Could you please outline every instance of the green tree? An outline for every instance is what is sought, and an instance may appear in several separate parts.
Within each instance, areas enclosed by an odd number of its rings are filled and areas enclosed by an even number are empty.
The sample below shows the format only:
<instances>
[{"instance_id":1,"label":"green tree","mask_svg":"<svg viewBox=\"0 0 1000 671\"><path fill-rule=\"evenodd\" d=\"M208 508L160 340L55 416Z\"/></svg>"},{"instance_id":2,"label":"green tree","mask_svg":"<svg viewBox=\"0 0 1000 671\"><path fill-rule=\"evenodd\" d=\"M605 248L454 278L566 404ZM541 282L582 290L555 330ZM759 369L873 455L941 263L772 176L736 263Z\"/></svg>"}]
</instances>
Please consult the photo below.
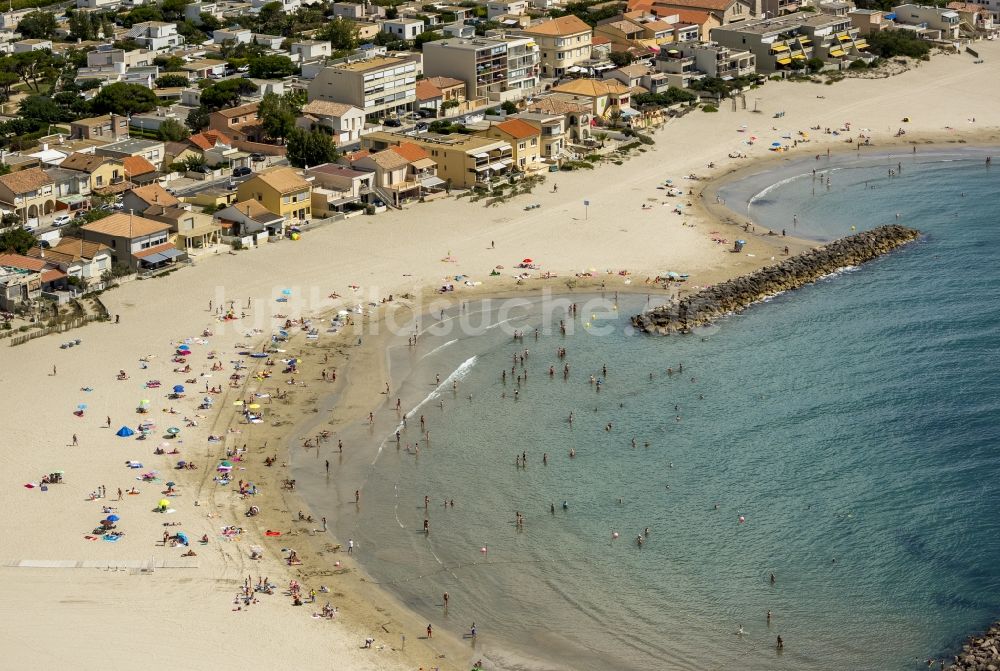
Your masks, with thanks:
<instances>
[{"instance_id":1,"label":"green tree","mask_svg":"<svg viewBox=\"0 0 1000 671\"><path fill-rule=\"evenodd\" d=\"M500 107L506 114L510 115L518 113L518 108L516 104L510 101L504 101Z\"/></svg>"},{"instance_id":2,"label":"green tree","mask_svg":"<svg viewBox=\"0 0 1000 671\"><path fill-rule=\"evenodd\" d=\"M138 23L142 23L150 21L163 21L164 17L163 13L159 7L154 4L142 5L133 9L122 17L122 22L126 27L130 27Z\"/></svg>"},{"instance_id":3,"label":"green tree","mask_svg":"<svg viewBox=\"0 0 1000 671\"><path fill-rule=\"evenodd\" d=\"M0 70L10 70L16 73L28 88L37 92L41 92L41 83L47 81L53 81L59 76L59 69L56 67L57 63L52 53L48 51L31 51L17 54L0 61Z\"/></svg>"},{"instance_id":4,"label":"green tree","mask_svg":"<svg viewBox=\"0 0 1000 671\"><path fill-rule=\"evenodd\" d=\"M335 161L339 155L332 139L327 133L320 131L306 131L300 128L293 128L287 139L287 158L292 166L299 167L318 165Z\"/></svg>"},{"instance_id":5,"label":"green tree","mask_svg":"<svg viewBox=\"0 0 1000 671\"><path fill-rule=\"evenodd\" d=\"M98 94L94 97L92 105L95 112L100 114L111 113L127 116L132 114L148 112L156 108L157 99L154 93L143 85L116 82L102 88Z\"/></svg>"},{"instance_id":6,"label":"green tree","mask_svg":"<svg viewBox=\"0 0 1000 671\"><path fill-rule=\"evenodd\" d=\"M338 16L328 22L321 30L318 37L331 43L333 49L337 51L352 51L358 47L358 33L357 26L352 22L344 19Z\"/></svg>"},{"instance_id":7,"label":"green tree","mask_svg":"<svg viewBox=\"0 0 1000 671\"><path fill-rule=\"evenodd\" d=\"M190 131L181 123L173 119L166 119L160 126L156 132L160 140L167 141L177 142L183 140L190 136Z\"/></svg>"},{"instance_id":8,"label":"green tree","mask_svg":"<svg viewBox=\"0 0 1000 671\"><path fill-rule=\"evenodd\" d=\"M173 72L182 71L183 66L185 63L182 58L175 56L167 56L158 56L154 59L153 63L159 67L163 72Z\"/></svg>"},{"instance_id":9,"label":"green tree","mask_svg":"<svg viewBox=\"0 0 1000 671\"><path fill-rule=\"evenodd\" d=\"M624 67L630 65L634 59L632 55L628 52L612 51L609 56L609 58L616 67Z\"/></svg>"},{"instance_id":10,"label":"green tree","mask_svg":"<svg viewBox=\"0 0 1000 671\"><path fill-rule=\"evenodd\" d=\"M187 171L199 171L205 167L206 161L202 155L198 154L193 154L186 157L182 162L182 163Z\"/></svg>"},{"instance_id":11,"label":"green tree","mask_svg":"<svg viewBox=\"0 0 1000 671\"><path fill-rule=\"evenodd\" d=\"M273 93L264 94L258 109L258 113L264 133L269 137L275 140L281 140L288 137L295 126L296 115L288 101Z\"/></svg>"},{"instance_id":12,"label":"green tree","mask_svg":"<svg viewBox=\"0 0 1000 671\"><path fill-rule=\"evenodd\" d=\"M17 227L6 231L0 234L0 250L7 251L12 251L23 255L29 249L37 243L35 236L29 231L21 227Z\"/></svg>"},{"instance_id":13,"label":"green tree","mask_svg":"<svg viewBox=\"0 0 1000 671\"><path fill-rule=\"evenodd\" d=\"M40 95L32 95L21 100L19 111L24 118L34 119L46 123L55 123L67 120L65 112L51 97Z\"/></svg>"},{"instance_id":14,"label":"green tree","mask_svg":"<svg viewBox=\"0 0 1000 671\"><path fill-rule=\"evenodd\" d=\"M252 77L264 79L279 79L293 74L297 72L297 68L288 57L279 55L267 55L259 58L250 59L248 63L250 68L249 72Z\"/></svg>"},{"instance_id":15,"label":"green tree","mask_svg":"<svg viewBox=\"0 0 1000 671\"><path fill-rule=\"evenodd\" d=\"M815 73L821 71L825 65L825 62L821 59L817 57L814 57L807 60L806 63L807 66L810 71Z\"/></svg>"},{"instance_id":16,"label":"green tree","mask_svg":"<svg viewBox=\"0 0 1000 671\"><path fill-rule=\"evenodd\" d=\"M421 52L424 44L430 42L444 39L444 35L442 33L435 31L425 31L414 38L414 49Z\"/></svg>"},{"instance_id":17,"label":"green tree","mask_svg":"<svg viewBox=\"0 0 1000 671\"><path fill-rule=\"evenodd\" d=\"M50 12L40 11L34 11L25 15L18 24L17 29L25 38L44 39L49 39L55 36L56 24L55 15Z\"/></svg>"},{"instance_id":18,"label":"green tree","mask_svg":"<svg viewBox=\"0 0 1000 671\"><path fill-rule=\"evenodd\" d=\"M904 30L888 30L870 34L867 38L870 46L869 51L883 58L889 58L897 56L905 56L913 58L922 58L928 56L931 46L925 41Z\"/></svg>"},{"instance_id":19,"label":"green tree","mask_svg":"<svg viewBox=\"0 0 1000 671\"><path fill-rule=\"evenodd\" d=\"M186 87L191 84L190 79L186 76L178 74L163 74L155 80L155 85L160 88L177 87Z\"/></svg>"},{"instance_id":20,"label":"green tree","mask_svg":"<svg viewBox=\"0 0 1000 671\"><path fill-rule=\"evenodd\" d=\"M203 105L189 111L184 124L194 132L199 132L209 126L209 110Z\"/></svg>"},{"instance_id":21,"label":"green tree","mask_svg":"<svg viewBox=\"0 0 1000 671\"><path fill-rule=\"evenodd\" d=\"M238 78L221 81L213 84L202 90L200 99L201 105L211 111L233 106L240 105L241 95L249 95L257 92L257 86L248 80Z\"/></svg>"},{"instance_id":22,"label":"green tree","mask_svg":"<svg viewBox=\"0 0 1000 671\"><path fill-rule=\"evenodd\" d=\"M608 119L612 128L616 128L620 125L623 115L621 109L616 106L611 109L607 116Z\"/></svg>"},{"instance_id":23,"label":"green tree","mask_svg":"<svg viewBox=\"0 0 1000 671\"><path fill-rule=\"evenodd\" d=\"M0 91L4 100L10 99L11 87L15 84L21 81L17 74L7 71L0 70Z\"/></svg>"},{"instance_id":24,"label":"green tree","mask_svg":"<svg viewBox=\"0 0 1000 671\"><path fill-rule=\"evenodd\" d=\"M222 23L214 15L203 12L199 14L199 27L204 31L212 32L222 28Z\"/></svg>"}]
</instances>

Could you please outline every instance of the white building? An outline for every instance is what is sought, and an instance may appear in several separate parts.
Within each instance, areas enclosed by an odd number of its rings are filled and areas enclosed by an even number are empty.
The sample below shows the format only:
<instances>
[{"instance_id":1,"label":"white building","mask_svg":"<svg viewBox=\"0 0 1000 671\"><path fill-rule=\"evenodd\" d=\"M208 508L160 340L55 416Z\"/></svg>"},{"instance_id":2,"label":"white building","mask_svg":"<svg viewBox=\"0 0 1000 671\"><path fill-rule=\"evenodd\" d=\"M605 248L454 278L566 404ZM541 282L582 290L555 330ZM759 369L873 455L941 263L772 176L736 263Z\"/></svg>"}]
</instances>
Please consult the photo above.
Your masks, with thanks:
<instances>
[{"instance_id":1,"label":"white building","mask_svg":"<svg viewBox=\"0 0 1000 671\"><path fill-rule=\"evenodd\" d=\"M184 43L184 37L178 34L176 24L165 22L152 21L135 24L125 33L125 37L132 39L146 49L159 52L172 49Z\"/></svg>"},{"instance_id":2,"label":"white building","mask_svg":"<svg viewBox=\"0 0 1000 671\"><path fill-rule=\"evenodd\" d=\"M252 30L245 28L232 28L230 29L219 29L212 32L212 39L215 44L223 45L228 43L233 45L240 44L249 44L252 40Z\"/></svg>"},{"instance_id":3,"label":"white building","mask_svg":"<svg viewBox=\"0 0 1000 671\"><path fill-rule=\"evenodd\" d=\"M402 40L412 40L425 31L426 27L424 21L416 19L399 18L401 19L389 20L384 21L382 25L382 31Z\"/></svg>"},{"instance_id":4,"label":"white building","mask_svg":"<svg viewBox=\"0 0 1000 671\"><path fill-rule=\"evenodd\" d=\"M914 30L924 38L931 39L958 40L959 36L960 25L961 21L958 12L950 9L944 9L936 7L912 4L905 4L894 7L895 21L899 28Z\"/></svg>"}]
</instances>

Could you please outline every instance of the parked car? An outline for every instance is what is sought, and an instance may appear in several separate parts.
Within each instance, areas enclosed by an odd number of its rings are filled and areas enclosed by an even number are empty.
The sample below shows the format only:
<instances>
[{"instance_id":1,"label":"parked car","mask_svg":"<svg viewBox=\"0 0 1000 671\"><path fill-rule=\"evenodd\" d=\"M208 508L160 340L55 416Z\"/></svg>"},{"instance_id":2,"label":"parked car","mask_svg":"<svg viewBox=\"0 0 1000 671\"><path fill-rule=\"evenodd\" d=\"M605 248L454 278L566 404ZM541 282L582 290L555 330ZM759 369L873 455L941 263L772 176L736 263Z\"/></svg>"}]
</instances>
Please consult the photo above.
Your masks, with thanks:
<instances>
[{"instance_id":1,"label":"parked car","mask_svg":"<svg viewBox=\"0 0 1000 671\"><path fill-rule=\"evenodd\" d=\"M429 129L429 124L425 122L419 122L415 124L415 130L418 132L425 132Z\"/></svg>"},{"instance_id":2,"label":"parked car","mask_svg":"<svg viewBox=\"0 0 1000 671\"><path fill-rule=\"evenodd\" d=\"M421 117L419 113L415 112L409 112L404 114L402 118L406 120L415 121L419 120Z\"/></svg>"},{"instance_id":3,"label":"parked car","mask_svg":"<svg viewBox=\"0 0 1000 671\"><path fill-rule=\"evenodd\" d=\"M232 173L233 177L239 177L248 176L252 174L252 170L248 167L239 167L234 169Z\"/></svg>"},{"instance_id":4,"label":"parked car","mask_svg":"<svg viewBox=\"0 0 1000 671\"><path fill-rule=\"evenodd\" d=\"M250 157L251 161L256 162L261 162L265 161L265 156L261 154L257 153L254 153L250 155Z\"/></svg>"},{"instance_id":5,"label":"parked car","mask_svg":"<svg viewBox=\"0 0 1000 671\"><path fill-rule=\"evenodd\" d=\"M388 118L383 120L383 125L389 127L402 127L402 122L398 119Z\"/></svg>"},{"instance_id":6,"label":"parked car","mask_svg":"<svg viewBox=\"0 0 1000 671\"><path fill-rule=\"evenodd\" d=\"M422 118L433 118L437 116L437 111L432 109L420 109L417 114Z\"/></svg>"},{"instance_id":7,"label":"parked car","mask_svg":"<svg viewBox=\"0 0 1000 671\"><path fill-rule=\"evenodd\" d=\"M61 214L54 217L52 224L53 227L58 227L63 226L67 224L71 221L71 217L67 214Z\"/></svg>"}]
</instances>

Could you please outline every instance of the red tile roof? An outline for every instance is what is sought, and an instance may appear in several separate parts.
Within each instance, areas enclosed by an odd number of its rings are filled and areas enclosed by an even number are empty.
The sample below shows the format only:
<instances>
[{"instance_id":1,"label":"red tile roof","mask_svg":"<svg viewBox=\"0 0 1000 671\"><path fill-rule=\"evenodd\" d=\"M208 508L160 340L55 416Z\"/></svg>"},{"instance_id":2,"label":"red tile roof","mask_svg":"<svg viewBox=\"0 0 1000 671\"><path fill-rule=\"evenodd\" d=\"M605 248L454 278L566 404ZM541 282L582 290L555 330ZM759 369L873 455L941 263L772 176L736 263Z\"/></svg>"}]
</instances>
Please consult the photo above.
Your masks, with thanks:
<instances>
[{"instance_id":1,"label":"red tile roof","mask_svg":"<svg viewBox=\"0 0 1000 671\"><path fill-rule=\"evenodd\" d=\"M496 128L516 139L524 139L538 135L540 135L540 131L530 124L521 119L511 119L494 125Z\"/></svg>"},{"instance_id":2,"label":"red tile roof","mask_svg":"<svg viewBox=\"0 0 1000 671\"><path fill-rule=\"evenodd\" d=\"M156 170L155 166L142 156L130 156L123 159L124 166L128 177L143 175L152 172Z\"/></svg>"}]
</instances>

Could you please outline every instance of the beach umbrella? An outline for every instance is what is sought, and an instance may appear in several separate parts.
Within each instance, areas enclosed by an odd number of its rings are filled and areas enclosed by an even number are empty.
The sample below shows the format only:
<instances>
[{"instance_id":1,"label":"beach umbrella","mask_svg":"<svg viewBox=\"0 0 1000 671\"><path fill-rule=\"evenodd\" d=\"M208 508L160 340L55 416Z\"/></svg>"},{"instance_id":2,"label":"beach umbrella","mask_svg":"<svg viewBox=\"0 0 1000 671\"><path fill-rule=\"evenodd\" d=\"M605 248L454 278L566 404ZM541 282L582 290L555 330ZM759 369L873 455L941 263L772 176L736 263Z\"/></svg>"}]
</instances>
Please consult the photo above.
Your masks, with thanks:
<instances>
[{"instance_id":1,"label":"beach umbrella","mask_svg":"<svg viewBox=\"0 0 1000 671\"><path fill-rule=\"evenodd\" d=\"M184 532L177 532L176 535L177 540L186 546L189 544L189 540L187 536Z\"/></svg>"},{"instance_id":2,"label":"beach umbrella","mask_svg":"<svg viewBox=\"0 0 1000 671\"><path fill-rule=\"evenodd\" d=\"M173 392L178 394L184 392L184 386L182 385L175 385L173 388Z\"/></svg>"},{"instance_id":3,"label":"beach umbrella","mask_svg":"<svg viewBox=\"0 0 1000 671\"><path fill-rule=\"evenodd\" d=\"M159 507L163 509L166 509L169 505L169 500L167 499L161 499L159 502Z\"/></svg>"},{"instance_id":4,"label":"beach umbrella","mask_svg":"<svg viewBox=\"0 0 1000 671\"><path fill-rule=\"evenodd\" d=\"M236 400L238 401L234 401L233 404L235 406L241 406L245 403L241 400Z\"/></svg>"},{"instance_id":5,"label":"beach umbrella","mask_svg":"<svg viewBox=\"0 0 1000 671\"><path fill-rule=\"evenodd\" d=\"M773 147L778 147L782 146L780 142L774 142L770 145Z\"/></svg>"},{"instance_id":6,"label":"beach umbrella","mask_svg":"<svg viewBox=\"0 0 1000 671\"><path fill-rule=\"evenodd\" d=\"M107 520L111 522L115 522L119 521L120 517L116 515L113 514L108 516Z\"/></svg>"},{"instance_id":7,"label":"beach umbrella","mask_svg":"<svg viewBox=\"0 0 1000 671\"><path fill-rule=\"evenodd\" d=\"M282 295L287 296L291 295L292 291L291 290L286 288L281 291Z\"/></svg>"},{"instance_id":8,"label":"beach umbrella","mask_svg":"<svg viewBox=\"0 0 1000 671\"><path fill-rule=\"evenodd\" d=\"M175 486L176 483L172 481L168 481L166 484L167 487L171 487Z\"/></svg>"},{"instance_id":9,"label":"beach umbrella","mask_svg":"<svg viewBox=\"0 0 1000 671\"><path fill-rule=\"evenodd\" d=\"M182 466L186 465L187 462L184 460L179 460L177 463L178 466Z\"/></svg>"},{"instance_id":10,"label":"beach umbrella","mask_svg":"<svg viewBox=\"0 0 1000 671\"><path fill-rule=\"evenodd\" d=\"M166 430L166 432L171 435L176 435L180 433L181 432L179 428L175 427L171 427Z\"/></svg>"},{"instance_id":11,"label":"beach umbrella","mask_svg":"<svg viewBox=\"0 0 1000 671\"><path fill-rule=\"evenodd\" d=\"M139 404L140 406L144 406L149 405L150 401L151 400L145 399L141 400L140 400Z\"/></svg>"},{"instance_id":12,"label":"beach umbrella","mask_svg":"<svg viewBox=\"0 0 1000 671\"><path fill-rule=\"evenodd\" d=\"M233 463L227 460L224 460L220 462L220 467L231 468L233 467Z\"/></svg>"},{"instance_id":13,"label":"beach umbrella","mask_svg":"<svg viewBox=\"0 0 1000 671\"><path fill-rule=\"evenodd\" d=\"M259 405L261 404L253 403L249 405L248 408L253 409L258 409L262 406Z\"/></svg>"},{"instance_id":14,"label":"beach umbrella","mask_svg":"<svg viewBox=\"0 0 1000 671\"><path fill-rule=\"evenodd\" d=\"M531 263L534 261L530 258L526 258L522 260L522 263Z\"/></svg>"},{"instance_id":15,"label":"beach umbrella","mask_svg":"<svg viewBox=\"0 0 1000 671\"><path fill-rule=\"evenodd\" d=\"M128 437L133 436L135 432L130 428L126 426L122 426L115 434L119 437Z\"/></svg>"},{"instance_id":16,"label":"beach umbrella","mask_svg":"<svg viewBox=\"0 0 1000 671\"><path fill-rule=\"evenodd\" d=\"M190 346L186 344L182 344L178 346L177 349L182 350L190 350Z\"/></svg>"},{"instance_id":17,"label":"beach umbrella","mask_svg":"<svg viewBox=\"0 0 1000 671\"><path fill-rule=\"evenodd\" d=\"M80 410L84 410L88 408L87 404L81 404L78 404L77 409Z\"/></svg>"}]
</instances>

